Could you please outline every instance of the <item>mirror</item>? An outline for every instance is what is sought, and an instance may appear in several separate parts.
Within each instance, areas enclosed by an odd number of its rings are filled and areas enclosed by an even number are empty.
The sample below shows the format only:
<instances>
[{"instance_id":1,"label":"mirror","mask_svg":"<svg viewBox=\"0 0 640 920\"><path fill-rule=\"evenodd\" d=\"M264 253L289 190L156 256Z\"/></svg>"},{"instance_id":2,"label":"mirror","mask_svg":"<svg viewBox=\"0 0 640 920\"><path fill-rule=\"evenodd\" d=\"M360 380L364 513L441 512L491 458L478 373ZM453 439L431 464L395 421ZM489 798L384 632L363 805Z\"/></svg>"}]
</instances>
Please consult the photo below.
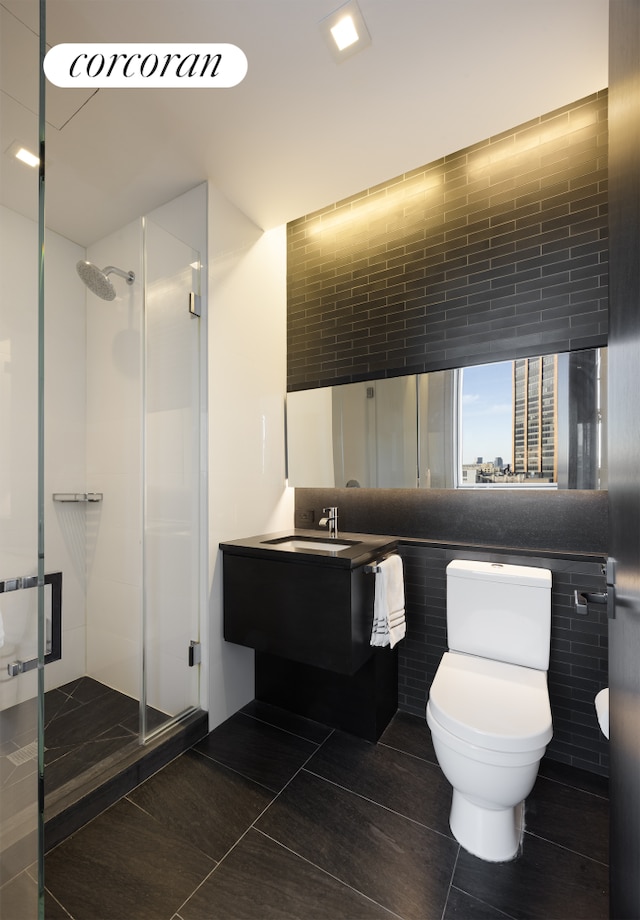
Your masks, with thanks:
<instances>
[{"instance_id":1,"label":"mirror","mask_svg":"<svg viewBox=\"0 0 640 920\"><path fill-rule=\"evenodd\" d=\"M287 395L287 452L289 485L302 487L475 488L607 489L606 429L606 348L513 360L449 370L292 392Z\"/></svg>"}]
</instances>

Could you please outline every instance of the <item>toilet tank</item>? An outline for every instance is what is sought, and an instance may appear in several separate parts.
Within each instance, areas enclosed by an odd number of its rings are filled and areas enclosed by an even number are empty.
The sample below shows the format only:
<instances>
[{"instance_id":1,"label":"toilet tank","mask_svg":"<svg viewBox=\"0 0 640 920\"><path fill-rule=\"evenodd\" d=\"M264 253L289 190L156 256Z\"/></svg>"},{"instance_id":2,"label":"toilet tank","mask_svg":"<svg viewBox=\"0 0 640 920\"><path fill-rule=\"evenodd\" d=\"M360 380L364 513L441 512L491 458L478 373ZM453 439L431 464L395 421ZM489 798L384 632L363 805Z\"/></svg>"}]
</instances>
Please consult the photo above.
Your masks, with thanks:
<instances>
[{"instance_id":1,"label":"toilet tank","mask_svg":"<svg viewBox=\"0 0 640 920\"><path fill-rule=\"evenodd\" d=\"M463 560L455 560L447 565L447 639L450 650L547 671L549 662L551 615L551 571L542 568Z\"/></svg>"}]
</instances>

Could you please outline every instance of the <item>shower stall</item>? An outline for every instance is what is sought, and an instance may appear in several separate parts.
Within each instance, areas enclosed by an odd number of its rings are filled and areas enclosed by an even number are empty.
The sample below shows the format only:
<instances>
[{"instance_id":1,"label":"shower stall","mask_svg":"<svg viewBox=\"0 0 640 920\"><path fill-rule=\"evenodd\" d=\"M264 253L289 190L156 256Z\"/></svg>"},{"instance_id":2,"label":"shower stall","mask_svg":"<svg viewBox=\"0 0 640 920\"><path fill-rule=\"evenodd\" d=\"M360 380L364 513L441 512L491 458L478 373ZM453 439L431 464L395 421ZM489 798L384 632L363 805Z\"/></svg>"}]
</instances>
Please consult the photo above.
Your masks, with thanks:
<instances>
[{"instance_id":1,"label":"shower stall","mask_svg":"<svg viewBox=\"0 0 640 920\"><path fill-rule=\"evenodd\" d=\"M86 255L134 264L136 270L98 269L86 258L67 265L84 331L85 361L58 363L53 349L46 369L65 389L57 403L45 408L45 416L62 418L73 404L73 390L80 396L67 423L74 427L81 459L67 454L68 443L54 441L47 455L45 431L45 527L50 546L46 564L63 571L65 588L62 621L63 659L49 668L45 699L45 820L53 818L87 777L104 774L105 763L152 739L199 707L201 575L203 561L202 388L202 265L197 236L204 231L206 197L204 187L93 244ZM180 222L189 214L188 241L179 238ZM87 289L73 276L77 270Z\"/></svg>"},{"instance_id":2,"label":"shower stall","mask_svg":"<svg viewBox=\"0 0 640 920\"><path fill-rule=\"evenodd\" d=\"M47 183L42 167L28 179L25 208L0 206L0 720L0 916L43 916L43 849L62 835L67 815L82 809L95 789L113 789L127 769L140 780L142 762L206 731L204 676L201 655L203 612L207 604L206 487L206 315L207 187L201 185L85 247L45 227ZM25 138L35 150L47 134L42 105ZM3 8L2 28L21 28Z\"/></svg>"}]
</instances>

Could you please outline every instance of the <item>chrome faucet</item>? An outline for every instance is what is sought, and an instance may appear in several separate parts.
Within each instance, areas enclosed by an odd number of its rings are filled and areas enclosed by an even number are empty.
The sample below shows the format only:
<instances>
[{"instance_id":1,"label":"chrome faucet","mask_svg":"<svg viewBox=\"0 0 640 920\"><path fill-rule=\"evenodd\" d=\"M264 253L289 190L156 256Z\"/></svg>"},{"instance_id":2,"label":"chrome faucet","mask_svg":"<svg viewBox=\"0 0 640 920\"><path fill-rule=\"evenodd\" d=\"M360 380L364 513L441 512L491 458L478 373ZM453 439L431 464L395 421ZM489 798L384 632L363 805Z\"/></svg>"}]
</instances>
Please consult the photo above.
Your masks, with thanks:
<instances>
[{"instance_id":1,"label":"chrome faucet","mask_svg":"<svg viewBox=\"0 0 640 920\"><path fill-rule=\"evenodd\" d=\"M323 508L323 513L327 516L320 519L319 526L327 526L330 537L337 538L338 534L338 508L334 506L334 507Z\"/></svg>"}]
</instances>

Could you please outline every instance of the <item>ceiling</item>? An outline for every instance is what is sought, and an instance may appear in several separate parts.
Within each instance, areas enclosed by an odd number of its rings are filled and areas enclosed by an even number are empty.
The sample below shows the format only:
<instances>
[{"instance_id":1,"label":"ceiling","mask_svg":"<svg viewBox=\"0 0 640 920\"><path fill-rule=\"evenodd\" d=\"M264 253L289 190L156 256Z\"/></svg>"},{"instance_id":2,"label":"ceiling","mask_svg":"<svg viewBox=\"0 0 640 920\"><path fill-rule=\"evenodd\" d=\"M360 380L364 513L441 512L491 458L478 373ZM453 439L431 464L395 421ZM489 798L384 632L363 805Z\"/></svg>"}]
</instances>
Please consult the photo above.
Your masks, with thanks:
<instances>
[{"instance_id":1,"label":"ceiling","mask_svg":"<svg viewBox=\"0 0 640 920\"><path fill-rule=\"evenodd\" d=\"M46 170L46 222L53 230L85 246L208 178L260 227L267 230L604 88L608 82L608 0L358 0L373 41L369 47L339 64L333 60L317 24L340 4L342 0L47 0L47 42L230 42L242 48L249 61L248 75L237 87L226 89L47 89ZM0 203L35 218L38 182L30 170L4 153L16 139L37 149L38 65L38 0L0 0Z\"/></svg>"}]
</instances>

